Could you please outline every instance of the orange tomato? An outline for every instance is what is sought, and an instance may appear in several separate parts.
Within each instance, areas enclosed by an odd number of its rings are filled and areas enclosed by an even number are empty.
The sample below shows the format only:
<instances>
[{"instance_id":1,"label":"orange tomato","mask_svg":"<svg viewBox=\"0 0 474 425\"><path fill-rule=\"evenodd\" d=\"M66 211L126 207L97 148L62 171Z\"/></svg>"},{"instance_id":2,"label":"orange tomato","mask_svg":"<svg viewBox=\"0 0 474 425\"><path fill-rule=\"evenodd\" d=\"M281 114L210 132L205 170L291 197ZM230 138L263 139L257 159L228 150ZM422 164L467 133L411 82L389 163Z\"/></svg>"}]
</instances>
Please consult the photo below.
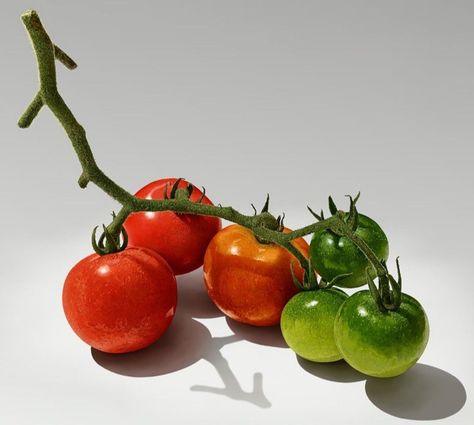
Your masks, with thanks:
<instances>
[{"instance_id":1,"label":"orange tomato","mask_svg":"<svg viewBox=\"0 0 474 425\"><path fill-rule=\"evenodd\" d=\"M206 251L204 261L204 280L210 297L216 305L224 314L237 321L248 324L259 326L269 326L278 324L283 309L288 300L299 291L293 283L290 267L291 263L298 279L302 279L303 271L297 259L285 249L275 244L260 243L249 229L238 225L231 225L218 232L211 241ZM308 258L309 246L303 238L291 242Z\"/></svg>"}]
</instances>

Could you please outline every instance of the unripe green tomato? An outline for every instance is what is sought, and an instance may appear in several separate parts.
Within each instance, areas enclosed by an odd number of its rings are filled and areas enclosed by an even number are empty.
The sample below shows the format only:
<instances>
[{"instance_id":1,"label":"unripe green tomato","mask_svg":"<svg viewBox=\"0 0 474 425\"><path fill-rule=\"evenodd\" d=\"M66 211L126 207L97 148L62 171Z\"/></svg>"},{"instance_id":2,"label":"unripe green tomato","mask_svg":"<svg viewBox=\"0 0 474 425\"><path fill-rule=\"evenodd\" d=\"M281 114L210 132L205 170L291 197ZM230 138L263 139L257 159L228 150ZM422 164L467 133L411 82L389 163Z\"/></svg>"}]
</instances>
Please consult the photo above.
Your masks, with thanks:
<instances>
[{"instance_id":1,"label":"unripe green tomato","mask_svg":"<svg viewBox=\"0 0 474 425\"><path fill-rule=\"evenodd\" d=\"M340 360L342 357L335 343L334 336L334 322L337 312L348 296L342 291L338 289L319 289L321 290L303 291L292 297L283 310L280 323L283 336L289 347L301 357L311 361L320 362L330 362Z\"/></svg>"},{"instance_id":2,"label":"unripe green tomato","mask_svg":"<svg viewBox=\"0 0 474 425\"><path fill-rule=\"evenodd\" d=\"M310 246L310 252L312 264L319 275L329 283L337 276L350 273L350 275L337 281L337 286L344 287L357 287L366 284L366 269L370 265L366 257L354 243L345 236L339 236L328 230L322 230L313 234ZM359 214L358 226L354 233L359 237L371 248L379 260L387 260L389 252L388 240L384 232L376 222L366 216Z\"/></svg>"},{"instance_id":3,"label":"unripe green tomato","mask_svg":"<svg viewBox=\"0 0 474 425\"><path fill-rule=\"evenodd\" d=\"M365 290L355 293L345 301L337 315L334 326L334 335L337 346L346 361L355 369L367 375L378 377L393 377L403 373L416 363L422 354L427 344L429 335L429 326L427 316L419 302L408 294L402 294L400 307L394 311L381 312L369 292Z\"/></svg>"}]
</instances>

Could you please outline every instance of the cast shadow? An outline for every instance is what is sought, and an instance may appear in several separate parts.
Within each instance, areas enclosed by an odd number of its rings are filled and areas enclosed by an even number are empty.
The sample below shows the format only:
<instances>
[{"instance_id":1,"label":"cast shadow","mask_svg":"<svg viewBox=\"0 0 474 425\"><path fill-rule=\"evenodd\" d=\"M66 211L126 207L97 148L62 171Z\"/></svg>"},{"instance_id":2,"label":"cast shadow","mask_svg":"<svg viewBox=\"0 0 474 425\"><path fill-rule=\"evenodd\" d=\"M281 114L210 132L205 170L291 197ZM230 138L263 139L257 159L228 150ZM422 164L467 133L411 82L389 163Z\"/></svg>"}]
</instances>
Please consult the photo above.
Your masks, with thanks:
<instances>
[{"instance_id":1,"label":"cast shadow","mask_svg":"<svg viewBox=\"0 0 474 425\"><path fill-rule=\"evenodd\" d=\"M225 396L234 400L249 402L261 408L268 408L272 405L265 395L263 389L263 375L259 372L253 374L253 387L251 391L247 391L243 390L237 378L230 367L228 362L219 349L230 343L242 340L236 334L224 337L213 338L213 342L214 348L205 354L204 359L213 365L224 385L223 387L217 387L202 385L192 385L190 391L203 392Z\"/></svg>"},{"instance_id":2,"label":"cast shadow","mask_svg":"<svg viewBox=\"0 0 474 425\"><path fill-rule=\"evenodd\" d=\"M282 348L289 348L282 335L281 330L279 325L271 326L254 326L241 323L227 317L226 318L227 324L234 334L238 335L242 339L256 344Z\"/></svg>"},{"instance_id":3,"label":"cast shadow","mask_svg":"<svg viewBox=\"0 0 474 425\"><path fill-rule=\"evenodd\" d=\"M343 360L341 360L334 362L324 363L312 362L296 355L297 361L302 368L307 372L319 378L330 381L344 383L361 381L366 379L366 375L359 372L354 369Z\"/></svg>"},{"instance_id":4,"label":"cast shadow","mask_svg":"<svg viewBox=\"0 0 474 425\"><path fill-rule=\"evenodd\" d=\"M104 368L117 374L134 377L146 377L163 375L183 369L195 363L204 357L205 352L209 349L209 344L212 339L211 334L205 326L189 317L177 313L166 333L156 342L147 348L134 352L122 354L115 354L105 353L92 348L91 353L95 362Z\"/></svg>"},{"instance_id":5,"label":"cast shadow","mask_svg":"<svg viewBox=\"0 0 474 425\"><path fill-rule=\"evenodd\" d=\"M467 397L466 391L462 383L454 376L438 368L422 364L417 364L408 371L399 377L381 379L373 378L367 379L365 387L367 395L371 402L381 410L391 415L399 418L417 420L434 420L446 418L455 414L463 408Z\"/></svg>"},{"instance_id":6,"label":"cast shadow","mask_svg":"<svg viewBox=\"0 0 474 425\"><path fill-rule=\"evenodd\" d=\"M223 314L210 299L207 292L204 281L202 267L192 272L178 277L178 288L179 308L186 311L186 315L196 318L203 318L203 319L219 317L223 316Z\"/></svg>"},{"instance_id":7,"label":"cast shadow","mask_svg":"<svg viewBox=\"0 0 474 425\"><path fill-rule=\"evenodd\" d=\"M222 315L209 299L202 283L197 290L198 282L191 280L184 281L180 278L178 285L178 305L176 314L171 325L164 335L155 343L149 347L135 352L122 354L111 354L102 352L92 348L91 353L93 360L103 368L121 375L133 377L145 377L158 376L175 372L190 366L200 360L205 360L212 364L223 383L223 387L214 387L199 385L192 385L191 391L206 392L225 396L235 400L245 401L262 408L266 408L271 406L263 391L262 374L258 372L254 374L254 383L252 391L245 391L241 386L236 376L221 351L224 346L242 340L241 336L235 334L223 337L213 337L206 327L192 317L213 317Z\"/></svg>"}]
</instances>

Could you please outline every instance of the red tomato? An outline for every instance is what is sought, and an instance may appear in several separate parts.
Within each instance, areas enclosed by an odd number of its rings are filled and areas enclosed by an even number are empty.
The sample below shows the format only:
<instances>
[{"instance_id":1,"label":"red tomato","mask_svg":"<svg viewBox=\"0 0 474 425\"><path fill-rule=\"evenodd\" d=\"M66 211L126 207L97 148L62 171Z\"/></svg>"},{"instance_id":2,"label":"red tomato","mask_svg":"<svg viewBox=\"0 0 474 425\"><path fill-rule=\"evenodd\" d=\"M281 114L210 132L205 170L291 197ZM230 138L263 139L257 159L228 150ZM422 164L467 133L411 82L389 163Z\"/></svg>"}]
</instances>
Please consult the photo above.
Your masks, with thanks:
<instances>
[{"instance_id":1,"label":"red tomato","mask_svg":"<svg viewBox=\"0 0 474 425\"><path fill-rule=\"evenodd\" d=\"M152 249L163 257L170 265L176 275L187 273L202 266L205 251L210 240L221 229L221 220L217 217L210 217L185 214L179 214L169 211L162 212L142 212L131 214L127 219L124 225L129 237L129 246L140 246ZM172 184L178 179L168 178L155 181L145 186L134 195L139 198L160 200L164 198L164 190L168 183L167 195L170 195ZM189 200L197 201L203 193L195 186ZM177 187L186 188L189 183L183 179ZM213 204L205 195L201 202L210 205Z\"/></svg>"},{"instance_id":2,"label":"red tomato","mask_svg":"<svg viewBox=\"0 0 474 425\"><path fill-rule=\"evenodd\" d=\"M277 245L260 243L249 229L238 225L231 225L218 232L209 245L206 252L204 262L204 273L205 283L210 297L221 311L231 318L240 322L260 326L278 325L283 308L288 300L298 291L293 282L290 267L291 262L298 280L302 280L303 271L296 258L283 248ZM307 258L309 254L309 247L304 239L298 239L292 242Z\"/></svg>"},{"instance_id":3,"label":"red tomato","mask_svg":"<svg viewBox=\"0 0 474 425\"><path fill-rule=\"evenodd\" d=\"M122 353L138 350L155 342L166 330L174 317L177 299L177 289L175 276L166 261L154 252L143 248L129 248L120 252L101 256L93 254L83 259L72 268L66 279L62 295L64 312L71 327L84 342L101 351L112 353Z\"/></svg>"}]
</instances>

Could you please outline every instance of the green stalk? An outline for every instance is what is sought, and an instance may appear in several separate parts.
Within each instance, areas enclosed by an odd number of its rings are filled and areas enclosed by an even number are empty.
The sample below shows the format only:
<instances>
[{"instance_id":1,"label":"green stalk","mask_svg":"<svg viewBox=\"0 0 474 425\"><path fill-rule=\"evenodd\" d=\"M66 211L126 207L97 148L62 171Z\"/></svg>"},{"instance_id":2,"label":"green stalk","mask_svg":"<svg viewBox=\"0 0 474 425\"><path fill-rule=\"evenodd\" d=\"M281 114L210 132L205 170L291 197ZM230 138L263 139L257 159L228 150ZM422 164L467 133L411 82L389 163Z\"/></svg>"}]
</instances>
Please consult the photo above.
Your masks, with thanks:
<instances>
[{"instance_id":1,"label":"green stalk","mask_svg":"<svg viewBox=\"0 0 474 425\"><path fill-rule=\"evenodd\" d=\"M330 228L337 233L346 237L352 241L366 257L375 270L378 276L384 276L389 275L385 267L365 241L359 237L351 227L344 219L344 211L339 211L332 217L337 217L339 220Z\"/></svg>"},{"instance_id":2,"label":"green stalk","mask_svg":"<svg viewBox=\"0 0 474 425\"><path fill-rule=\"evenodd\" d=\"M253 215L245 215L230 207L214 206L191 201L185 196L179 196L173 199L157 200L143 200L135 197L108 177L99 167L96 162L86 136L86 133L62 98L57 89L55 60L59 61L71 70L78 66L67 54L53 43L44 28L37 13L33 9L24 13L21 18L30 38L37 60L39 75L39 90L17 124L24 129L30 125L43 106L47 106L59 121L68 135L82 168L78 183L81 188L85 188L90 181L122 205L122 208L107 228L107 233L113 237L113 241L119 241L122 225L130 213L144 211L166 211L219 217L250 229L260 240L280 245L296 256L304 270L308 270L308 260L290 242L296 239L323 229L342 228L345 235L351 239L364 253L380 274L379 261L369 247L346 226L343 219L337 215L306 226L288 233L279 232L279 223L273 215L266 211Z\"/></svg>"}]
</instances>

